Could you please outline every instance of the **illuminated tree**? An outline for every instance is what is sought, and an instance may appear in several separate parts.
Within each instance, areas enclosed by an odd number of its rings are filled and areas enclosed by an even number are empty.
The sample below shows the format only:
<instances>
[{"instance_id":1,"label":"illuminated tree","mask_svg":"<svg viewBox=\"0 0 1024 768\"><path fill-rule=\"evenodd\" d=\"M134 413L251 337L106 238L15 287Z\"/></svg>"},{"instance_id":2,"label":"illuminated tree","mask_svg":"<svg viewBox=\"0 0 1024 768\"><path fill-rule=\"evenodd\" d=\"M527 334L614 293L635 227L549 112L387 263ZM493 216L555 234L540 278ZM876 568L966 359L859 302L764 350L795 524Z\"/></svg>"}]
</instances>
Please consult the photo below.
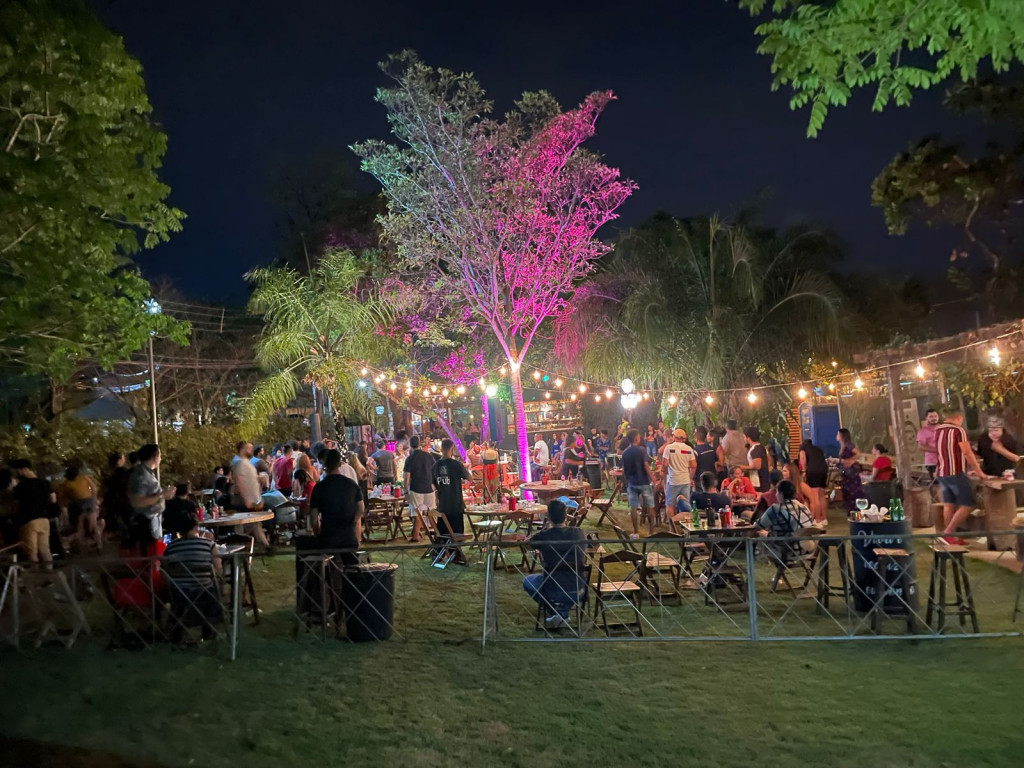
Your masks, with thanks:
<instances>
[{"instance_id":1,"label":"illuminated tree","mask_svg":"<svg viewBox=\"0 0 1024 768\"><path fill-rule=\"evenodd\" d=\"M372 140L354 147L365 169L382 183L389 205L381 225L410 264L432 267L459 294L478 321L490 328L508 361L521 475L529 480L528 446L520 368L543 322L570 312L576 285L608 247L594 237L636 186L580 148L594 133L596 119L614 96L609 92L593 92L578 108L564 113L547 92L525 93L503 121L489 118L492 105L472 75L423 65L412 52L391 56L381 67L393 80L392 87L378 90L377 101L386 107L392 132L403 147Z\"/></svg>"}]
</instances>

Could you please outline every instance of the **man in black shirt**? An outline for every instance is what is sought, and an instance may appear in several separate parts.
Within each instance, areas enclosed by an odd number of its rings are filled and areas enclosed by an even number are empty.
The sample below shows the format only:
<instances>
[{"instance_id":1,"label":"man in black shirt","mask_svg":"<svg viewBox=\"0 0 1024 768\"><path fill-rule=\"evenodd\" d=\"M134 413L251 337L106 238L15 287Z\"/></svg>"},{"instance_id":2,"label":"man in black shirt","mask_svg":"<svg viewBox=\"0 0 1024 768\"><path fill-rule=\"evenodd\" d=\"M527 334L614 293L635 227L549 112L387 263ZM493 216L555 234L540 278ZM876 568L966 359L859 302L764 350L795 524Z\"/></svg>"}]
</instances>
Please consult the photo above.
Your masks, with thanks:
<instances>
[{"instance_id":1,"label":"man in black shirt","mask_svg":"<svg viewBox=\"0 0 1024 768\"><path fill-rule=\"evenodd\" d=\"M189 483L181 483L176 486L175 496L166 502L162 523L164 532L184 536L191 528L191 521L194 516L198 520L198 505L190 498L191 492L191 487Z\"/></svg>"},{"instance_id":2,"label":"man in black shirt","mask_svg":"<svg viewBox=\"0 0 1024 768\"><path fill-rule=\"evenodd\" d=\"M646 451L640 447L640 432L635 429L630 429L626 436L630 446L622 452L623 484L626 486L634 539L639 536L639 510L642 506L647 513L649 533L653 536L656 512L653 486L655 481L649 465Z\"/></svg>"},{"instance_id":3,"label":"man in black shirt","mask_svg":"<svg viewBox=\"0 0 1024 768\"><path fill-rule=\"evenodd\" d=\"M446 437L441 443L442 458L432 466L432 481L436 491L436 500L438 513L446 518L453 534L462 534L464 530L464 503L462 482L472 479L464 464L453 458L454 442ZM443 526L439 526L439 533L443 534L448 533Z\"/></svg>"},{"instance_id":4,"label":"man in black shirt","mask_svg":"<svg viewBox=\"0 0 1024 768\"><path fill-rule=\"evenodd\" d=\"M697 465L696 470L699 478L705 472L716 473L717 454L709 438L708 428L702 426L698 426L695 431L696 443L694 446L694 451Z\"/></svg>"},{"instance_id":5,"label":"man in black shirt","mask_svg":"<svg viewBox=\"0 0 1024 768\"><path fill-rule=\"evenodd\" d=\"M731 505L728 495L718 491L718 483L716 473L709 471L705 471L700 476L701 491L695 491L691 497L691 508L702 511L708 509L719 510Z\"/></svg>"},{"instance_id":6,"label":"man in black shirt","mask_svg":"<svg viewBox=\"0 0 1024 768\"><path fill-rule=\"evenodd\" d=\"M413 534L410 542L420 542L421 530L421 521L416 511L423 512L436 507L432 472L435 459L429 452L428 446L421 447L420 436L413 435L409 441L411 452L404 465L404 480L409 502L409 511L413 521Z\"/></svg>"},{"instance_id":7,"label":"man in black shirt","mask_svg":"<svg viewBox=\"0 0 1024 768\"><path fill-rule=\"evenodd\" d=\"M17 518L19 525L19 537L27 558L30 562L37 563L41 561L47 568L52 567L52 557L50 545L50 514L56 502L56 496L51 487L49 482L36 476L28 459L19 459L11 463L11 469L19 480L13 491L13 495L18 505Z\"/></svg>"},{"instance_id":8,"label":"man in black shirt","mask_svg":"<svg viewBox=\"0 0 1024 768\"><path fill-rule=\"evenodd\" d=\"M358 547L361 537L364 506L359 485L341 472L342 458L339 450L331 449L322 454L326 475L313 489L310 500L310 511L313 531L318 537L318 545L324 549L352 550L342 554L342 562L346 565L355 565L358 561L355 551Z\"/></svg>"},{"instance_id":9,"label":"man in black shirt","mask_svg":"<svg viewBox=\"0 0 1024 768\"><path fill-rule=\"evenodd\" d=\"M528 545L539 552L544 571L542 574L531 574L525 577L523 583L524 590L550 613L544 622L547 628L565 627L571 608L583 600L587 587L583 570L586 552L586 536L580 529L575 527L565 528L566 506L562 501L556 499L548 503L548 518L550 526L532 536Z\"/></svg>"}]
</instances>

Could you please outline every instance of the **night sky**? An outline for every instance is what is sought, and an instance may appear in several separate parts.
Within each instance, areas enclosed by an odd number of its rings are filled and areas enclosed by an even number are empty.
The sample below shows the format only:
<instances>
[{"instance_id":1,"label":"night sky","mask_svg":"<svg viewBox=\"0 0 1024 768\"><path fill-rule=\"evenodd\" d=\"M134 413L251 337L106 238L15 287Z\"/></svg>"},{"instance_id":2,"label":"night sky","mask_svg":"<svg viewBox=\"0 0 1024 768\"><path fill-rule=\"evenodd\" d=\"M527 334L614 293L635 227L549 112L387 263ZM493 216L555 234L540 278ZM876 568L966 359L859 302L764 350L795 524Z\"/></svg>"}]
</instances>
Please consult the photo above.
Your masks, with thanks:
<instances>
[{"instance_id":1,"label":"night sky","mask_svg":"<svg viewBox=\"0 0 1024 768\"><path fill-rule=\"evenodd\" d=\"M640 186L602 236L636 224L659 209L681 216L733 212L756 200L763 201L766 220L778 226L805 220L833 227L848 245L848 268L878 268L888 276L941 272L954 242L950 235L915 227L904 237L887 236L880 211L870 205L870 182L892 156L923 135L940 131L953 137L974 129L974 123L952 118L940 108L940 92L917 94L912 107L870 112L871 94L862 93L845 109L832 111L818 140L805 139L806 113L789 111L787 93L770 91L770 59L756 54L755 22L733 4L718 0L627 3L439 3L386 1L359 4L325 0L266 2L96 0L97 10L141 61L155 115L170 138L161 177L172 187L170 202L188 213L183 232L140 258L148 276L168 275L187 297L237 304L245 300L244 271L279 256L283 240L269 184L275 166L308 162L320 152L345 153L352 142L388 134L384 110L373 101L374 90L385 82L375 64L390 52L413 47L427 63L474 72L502 112L522 90L548 89L567 107L592 90L610 88L620 97L604 112L591 145Z\"/></svg>"}]
</instances>

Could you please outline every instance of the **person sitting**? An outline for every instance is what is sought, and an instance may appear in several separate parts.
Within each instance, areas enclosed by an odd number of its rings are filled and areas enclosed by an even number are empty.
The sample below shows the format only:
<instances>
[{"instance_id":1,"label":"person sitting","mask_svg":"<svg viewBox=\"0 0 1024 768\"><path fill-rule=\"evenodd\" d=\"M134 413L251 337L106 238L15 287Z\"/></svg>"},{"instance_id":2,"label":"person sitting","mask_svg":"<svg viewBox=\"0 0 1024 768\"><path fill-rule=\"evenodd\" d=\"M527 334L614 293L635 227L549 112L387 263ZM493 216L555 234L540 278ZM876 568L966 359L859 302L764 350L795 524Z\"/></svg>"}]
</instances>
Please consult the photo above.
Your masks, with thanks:
<instances>
[{"instance_id":1,"label":"person sitting","mask_svg":"<svg viewBox=\"0 0 1024 768\"><path fill-rule=\"evenodd\" d=\"M171 603L173 609L171 635L172 642L179 643L187 626L201 626L203 640L215 634L214 626L223 619L223 607L216 578L221 574L221 563L211 532L200 532L198 516L194 510L186 510L177 518L181 536L168 544L161 558L162 570L170 589Z\"/></svg>"},{"instance_id":2,"label":"person sitting","mask_svg":"<svg viewBox=\"0 0 1024 768\"><path fill-rule=\"evenodd\" d=\"M745 507L754 507L757 500L757 494L751 481L744 473L743 468L738 466L733 468L731 478L722 484L722 492L728 492L732 506Z\"/></svg>"},{"instance_id":3,"label":"person sitting","mask_svg":"<svg viewBox=\"0 0 1024 768\"><path fill-rule=\"evenodd\" d=\"M748 517L752 521L757 520L770 506L776 503L779 499L777 489L778 484L784 479L784 475L781 471L772 469L769 473L768 478L768 489L758 497L757 503ZM799 497L799 491L797 491L797 500L803 502ZM747 515L740 515L746 518Z\"/></svg>"},{"instance_id":4,"label":"person sitting","mask_svg":"<svg viewBox=\"0 0 1024 768\"><path fill-rule=\"evenodd\" d=\"M801 529L814 527L813 518L808 508L795 500L796 488L792 481L784 480L777 485L778 500L766 509L754 524L760 535L789 540L773 543L771 548L777 557L786 559L794 554L799 554L800 549L809 552L814 550L814 542L807 540L797 540L794 535Z\"/></svg>"},{"instance_id":5,"label":"person sitting","mask_svg":"<svg viewBox=\"0 0 1024 768\"><path fill-rule=\"evenodd\" d=\"M681 509L677 503L677 512L688 512L694 509L701 510L712 509L717 510L731 505L731 501L728 495L719 491L717 477L712 471L705 471L700 475L699 480L701 490L695 491L691 496L689 509Z\"/></svg>"},{"instance_id":6,"label":"person sitting","mask_svg":"<svg viewBox=\"0 0 1024 768\"><path fill-rule=\"evenodd\" d=\"M872 464L872 471L868 482L886 482L893 479L895 472L891 459L887 455L887 449L880 443L876 443L872 449L872 453L874 457Z\"/></svg>"},{"instance_id":7,"label":"person sitting","mask_svg":"<svg viewBox=\"0 0 1024 768\"><path fill-rule=\"evenodd\" d=\"M177 536L183 535L190 528L189 523L193 516L198 520L198 506L190 497L191 493L191 487L189 483L179 483L176 487L174 497L166 502L163 518L163 526L164 532Z\"/></svg>"},{"instance_id":8,"label":"person sitting","mask_svg":"<svg viewBox=\"0 0 1024 768\"><path fill-rule=\"evenodd\" d=\"M586 551L586 536L580 528L565 526L567 507L561 500L555 499L548 503L547 511L549 526L535 534L529 540L528 545L539 553L544 573L527 575L523 581L523 587L529 596L546 610L545 627L550 628L566 627L570 609L584 599L587 587L585 576L582 572Z\"/></svg>"}]
</instances>

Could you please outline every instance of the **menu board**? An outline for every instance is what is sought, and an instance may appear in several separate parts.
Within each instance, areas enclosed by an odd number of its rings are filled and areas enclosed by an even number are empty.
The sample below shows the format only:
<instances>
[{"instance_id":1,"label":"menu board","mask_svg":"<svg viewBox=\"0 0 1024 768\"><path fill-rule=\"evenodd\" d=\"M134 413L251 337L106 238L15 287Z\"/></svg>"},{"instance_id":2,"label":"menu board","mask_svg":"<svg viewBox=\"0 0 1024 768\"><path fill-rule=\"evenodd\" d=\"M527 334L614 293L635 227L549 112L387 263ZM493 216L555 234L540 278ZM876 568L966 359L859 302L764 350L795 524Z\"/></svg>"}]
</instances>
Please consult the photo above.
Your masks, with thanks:
<instances>
[{"instance_id":1,"label":"menu board","mask_svg":"<svg viewBox=\"0 0 1024 768\"><path fill-rule=\"evenodd\" d=\"M850 524L854 578L853 592L854 608L861 613L870 610L880 589L884 588L882 577L892 588L893 594L887 595L884 602L885 612L895 615L906 615L909 605L912 610L917 609L917 586L912 556L907 568L910 572L908 595L903 595L899 582L901 568L892 562L885 574L878 573L878 560L873 549L904 549L913 556L913 540L905 537L911 535L910 521L868 522L854 522Z\"/></svg>"}]
</instances>

